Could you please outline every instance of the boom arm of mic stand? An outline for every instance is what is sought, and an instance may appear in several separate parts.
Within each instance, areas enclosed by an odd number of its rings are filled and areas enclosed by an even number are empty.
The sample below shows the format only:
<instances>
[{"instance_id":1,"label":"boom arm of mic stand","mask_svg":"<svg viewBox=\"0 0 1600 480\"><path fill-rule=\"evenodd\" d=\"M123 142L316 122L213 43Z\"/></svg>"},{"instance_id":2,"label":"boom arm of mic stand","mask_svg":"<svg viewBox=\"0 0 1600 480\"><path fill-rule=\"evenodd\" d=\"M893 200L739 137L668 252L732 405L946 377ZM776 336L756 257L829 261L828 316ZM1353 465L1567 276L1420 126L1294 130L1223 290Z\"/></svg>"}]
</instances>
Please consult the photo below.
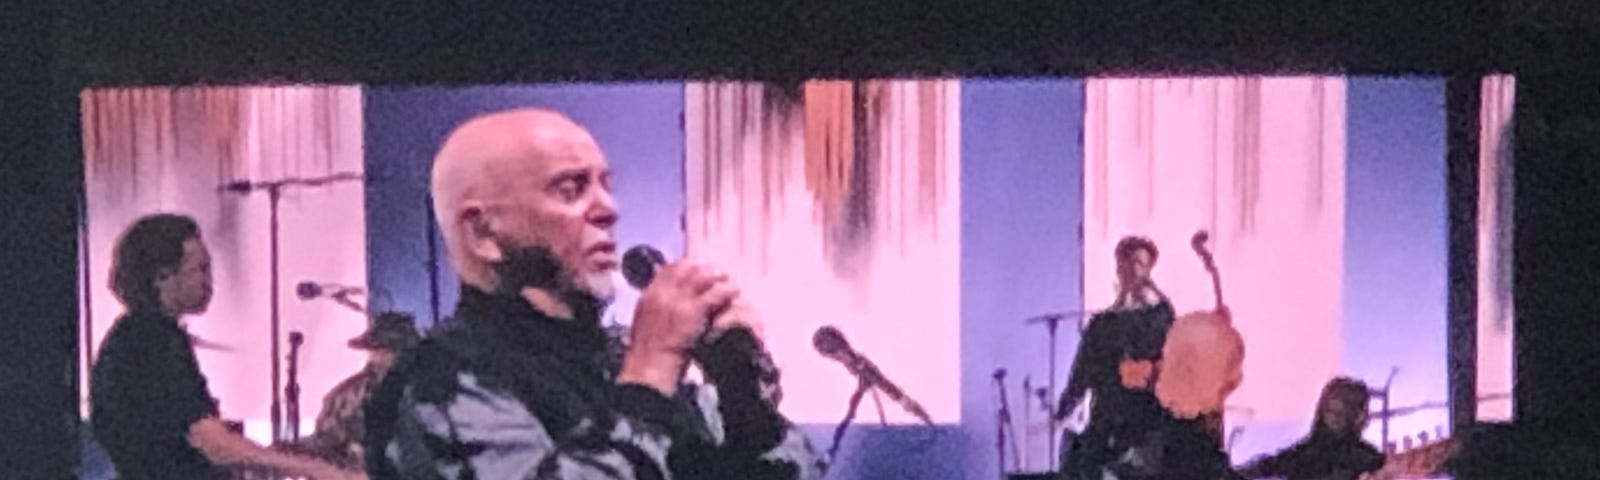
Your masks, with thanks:
<instances>
[{"instance_id":1,"label":"boom arm of mic stand","mask_svg":"<svg viewBox=\"0 0 1600 480\"><path fill-rule=\"evenodd\" d=\"M894 384L886 379L877 368L869 363L863 362L859 370L863 376L863 380L870 386L874 386L892 400L902 405L904 409L927 425L934 425L930 417L917 402L908 396Z\"/></svg>"},{"instance_id":2,"label":"boom arm of mic stand","mask_svg":"<svg viewBox=\"0 0 1600 480\"><path fill-rule=\"evenodd\" d=\"M317 187L339 182L358 181L364 179L361 174L349 172L342 172L318 177L302 178L286 178L271 182L263 182L258 185L274 187L294 186L313 187Z\"/></svg>"},{"instance_id":3,"label":"boom arm of mic stand","mask_svg":"<svg viewBox=\"0 0 1600 480\"><path fill-rule=\"evenodd\" d=\"M348 308L358 313L364 314L367 313L367 309L363 305L351 300L346 295L335 295L330 298L340 305Z\"/></svg>"}]
</instances>

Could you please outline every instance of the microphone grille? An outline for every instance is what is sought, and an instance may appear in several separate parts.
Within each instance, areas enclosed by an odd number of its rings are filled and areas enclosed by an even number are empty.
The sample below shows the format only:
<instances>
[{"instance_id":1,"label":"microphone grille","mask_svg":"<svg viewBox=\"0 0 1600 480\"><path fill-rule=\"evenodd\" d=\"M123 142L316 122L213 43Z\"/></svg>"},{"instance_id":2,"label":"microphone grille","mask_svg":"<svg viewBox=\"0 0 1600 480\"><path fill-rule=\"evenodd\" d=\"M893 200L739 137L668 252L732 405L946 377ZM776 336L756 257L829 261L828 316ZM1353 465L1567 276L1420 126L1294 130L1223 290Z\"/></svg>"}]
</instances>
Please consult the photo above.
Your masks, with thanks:
<instances>
[{"instance_id":1,"label":"microphone grille","mask_svg":"<svg viewBox=\"0 0 1600 480\"><path fill-rule=\"evenodd\" d=\"M316 283L308 281L303 281L298 284L296 288L297 295L301 300L311 299L321 295L322 289Z\"/></svg>"},{"instance_id":2,"label":"microphone grille","mask_svg":"<svg viewBox=\"0 0 1600 480\"><path fill-rule=\"evenodd\" d=\"M844 351L849 350L850 346L842 334L837 328L830 326L824 326L815 331L813 338L813 343L816 350L823 355L832 355Z\"/></svg>"},{"instance_id":3,"label":"microphone grille","mask_svg":"<svg viewBox=\"0 0 1600 480\"><path fill-rule=\"evenodd\" d=\"M636 289L643 289L653 280L658 265L666 263L664 255L658 250L648 245L638 245L628 249L624 254L622 260L622 273L627 282Z\"/></svg>"}]
</instances>

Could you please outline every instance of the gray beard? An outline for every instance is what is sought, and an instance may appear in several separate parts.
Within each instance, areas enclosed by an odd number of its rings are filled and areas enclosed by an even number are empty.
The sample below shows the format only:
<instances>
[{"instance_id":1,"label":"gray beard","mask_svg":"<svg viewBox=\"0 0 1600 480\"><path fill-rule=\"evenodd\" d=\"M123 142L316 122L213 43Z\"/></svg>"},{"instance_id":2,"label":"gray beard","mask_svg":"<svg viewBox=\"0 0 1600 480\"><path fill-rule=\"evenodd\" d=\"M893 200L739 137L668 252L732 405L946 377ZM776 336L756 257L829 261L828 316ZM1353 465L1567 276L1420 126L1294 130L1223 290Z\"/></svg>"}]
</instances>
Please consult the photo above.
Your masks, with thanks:
<instances>
[{"instance_id":1,"label":"gray beard","mask_svg":"<svg viewBox=\"0 0 1600 480\"><path fill-rule=\"evenodd\" d=\"M501 249L506 252L506 258L493 267L500 282L499 289L506 293L519 293L522 289L529 288L544 290L562 299L575 309L585 308L592 305L603 306L606 299L600 299L584 285L580 285L575 273L561 265L549 248L541 245L511 246L502 244Z\"/></svg>"}]
</instances>

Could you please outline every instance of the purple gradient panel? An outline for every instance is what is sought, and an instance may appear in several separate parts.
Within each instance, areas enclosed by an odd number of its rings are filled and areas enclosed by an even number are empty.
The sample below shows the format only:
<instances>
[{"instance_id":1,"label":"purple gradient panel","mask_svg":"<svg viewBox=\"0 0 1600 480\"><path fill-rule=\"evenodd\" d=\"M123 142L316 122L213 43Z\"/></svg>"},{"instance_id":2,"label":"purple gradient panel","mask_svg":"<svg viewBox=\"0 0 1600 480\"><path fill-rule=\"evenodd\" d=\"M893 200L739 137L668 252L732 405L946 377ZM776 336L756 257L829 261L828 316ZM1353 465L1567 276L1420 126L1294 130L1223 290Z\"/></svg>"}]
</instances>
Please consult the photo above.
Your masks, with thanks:
<instances>
[{"instance_id":1,"label":"purple gradient panel","mask_svg":"<svg viewBox=\"0 0 1600 480\"><path fill-rule=\"evenodd\" d=\"M366 164L370 180L367 188L369 279L375 307L385 306L416 313L423 328L432 324L428 262L428 225L434 221L427 203L429 170L437 148L456 125L474 116L500 110L525 107L546 108L562 112L590 130L605 153L614 173L613 188L622 216L615 233L622 248L638 243L649 243L673 256L682 250L683 187L682 182L684 139L679 120L683 105L683 83L557 84L531 86L504 86L389 88L366 89ZM448 316L453 309L459 288L440 241L436 236L440 316ZM618 298L611 311L617 315L616 322L629 323L637 293L625 285L618 274Z\"/></svg>"},{"instance_id":2,"label":"purple gradient panel","mask_svg":"<svg viewBox=\"0 0 1600 480\"><path fill-rule=\"evenodd\" d=\"M1447 229L1445 81L1435 78L1353 78L1349 80L1347 192L1343 365L1345 373L1380 388L1392 368L1398 368L1391 401L1394 408L1447 400ZM1448 410L1437 410L1395 419L1391 425L1391 440L1398 443L1401 436L1448 426ZM1380 429L1375 421L1366 436L1376 442Z\"/></svg>"},{"instance_id":3,"label":"purple gradient panel","mask_svg":"<svg viewBox=\"0 0 1600 480\"><path fill-rule=\"evenodd\" d=\"M1024 325L1025 319L1041 314L1082 309L1081 276L1082 166L1083 81L1074 79L1041 80L974 80L963 83L961 315L962 432L968 445L961 479L994 476L998 396L992 374L996 368L1006 368L1005 387L1018 444L1027 460L1023 470L1047 470L1055 454L1048 451L1047 415L1035 398L1027 402L1031 411L1023 411L1024 397L1020 383L1026 378L1035 389L1049 385L1049 335L1044 325ZM1076 317L1063 321L1058 332L1056 391L1047 396L1052 405L1064 383L1078 340Z\"/></svg>"}]
</instances>

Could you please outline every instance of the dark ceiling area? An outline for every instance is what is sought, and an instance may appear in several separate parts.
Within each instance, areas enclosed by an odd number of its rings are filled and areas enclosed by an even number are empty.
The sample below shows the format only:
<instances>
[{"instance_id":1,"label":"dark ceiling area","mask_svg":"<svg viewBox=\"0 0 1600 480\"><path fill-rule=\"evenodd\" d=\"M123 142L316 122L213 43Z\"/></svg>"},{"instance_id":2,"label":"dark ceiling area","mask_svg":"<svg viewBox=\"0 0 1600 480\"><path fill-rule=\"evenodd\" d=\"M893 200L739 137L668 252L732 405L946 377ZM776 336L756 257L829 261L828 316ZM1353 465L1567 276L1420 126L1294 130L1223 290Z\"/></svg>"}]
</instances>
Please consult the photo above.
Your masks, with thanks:
<instances>
[{"instance_id":1,"label":"dark ceiling area","mask_svg":"<svg viewBox=\"0 0 1600 480\"><path fill-rule=\"evenodd\" d=\"M1467 72L1514 66L1497 38L1515 34L1507 2L1480 0L1297 2L1241 2L1090 0L1046 2L518 2L472 7L455 2L392 2L375 8L344 3L288 0L275 2L168 1L162 11L126 4L85 5L66 14L56 42L64 48L63 66L70 76L91 84L301 81L384 83L464 82L499 83L572 79L623 80L721 76L763 78L918 75L1009 76L1153 73L1319 72L1365 74Z\"/></svg>"},{"instance_id":2,"label":"dark ceiling area","mask_svg":"<svg viewBox=\"0 0 1600 480\"><path fill-rule=\"evenodd\" d=\"M442 84L714 78L789 80L811 77L1148 75L1321 73L1363 75L1439 75L1452 80L1451 121L1475 122L1474 79L1487 72L1512 72L1518 75L1516 241L1518 425L1567 439L1600 433L1600 417L1587 402L1600 396L1599 276L1593 273L1600 237L1600 61L1600 11L1587 0L1390 0L1209 2L1196 0L921 1L833 2L783 0L767 1L404 2L181 0L130 2L57 1L13 3L0 18L0 107L0 204L5 206L0 269L5 288L0 293L0 433L10 446L0 449L0 478L66 478L76 460L77 217L83 187L76 93L84 86L295 83ZM1452 260L1471 253L1471 230L1452 231ZM1453 159L1476 151L1474 132L1451 138ZM1451 182L1454 200L1473 199L1474 181L1469 174ZM1452 223L1466 225L1471 207L1452 206Z\"/></svg>"}]
</instances>

